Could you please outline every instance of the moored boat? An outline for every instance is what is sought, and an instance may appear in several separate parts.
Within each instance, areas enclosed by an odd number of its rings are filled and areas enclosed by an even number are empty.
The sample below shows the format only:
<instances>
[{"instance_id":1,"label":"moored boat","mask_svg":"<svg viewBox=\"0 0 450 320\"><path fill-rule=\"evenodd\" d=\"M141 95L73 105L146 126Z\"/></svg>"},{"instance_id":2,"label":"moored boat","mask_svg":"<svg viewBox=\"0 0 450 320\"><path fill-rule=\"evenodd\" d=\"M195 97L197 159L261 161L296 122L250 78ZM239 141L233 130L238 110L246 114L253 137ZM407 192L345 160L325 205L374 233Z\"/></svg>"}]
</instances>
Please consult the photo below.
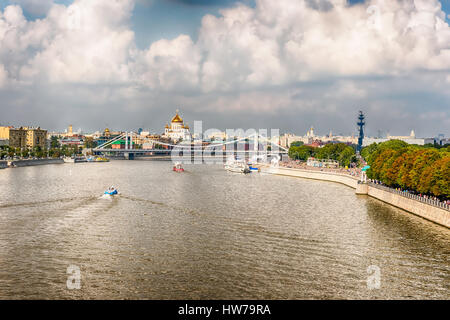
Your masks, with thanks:
<instances>
[{"instance_id":1,"label":"moored boat","mask_svg":"<svg viewBox=\"0 0 450 320\"><path fill-rule=\"evenodd\" d=\"M64 160L65 163L76 163L87 162L87 159L84 157L65 157Z\"/></svg>"},{"instance_id":2,"label":"moored boat","mask_svg":"<svg viewBox=\"0 0 450 320\"><path fill-rule=\"evenodd\" d=\"M247 165L242 161L237 160L233 163L230 163L225 166L225 169L231 172L249 174L247 173L251 173L250 167Z\"/></svg>"},{"instance_id":3,"label":"moored boat","mask_svg":"<svg viewBox=\"0 0 450 320\"><path fill-rule=\"evenodd\" d=\"M103 157L96 157L95 160L95 162L109 162L110 160L109 158Z\"/></svg>"}]
</instances>

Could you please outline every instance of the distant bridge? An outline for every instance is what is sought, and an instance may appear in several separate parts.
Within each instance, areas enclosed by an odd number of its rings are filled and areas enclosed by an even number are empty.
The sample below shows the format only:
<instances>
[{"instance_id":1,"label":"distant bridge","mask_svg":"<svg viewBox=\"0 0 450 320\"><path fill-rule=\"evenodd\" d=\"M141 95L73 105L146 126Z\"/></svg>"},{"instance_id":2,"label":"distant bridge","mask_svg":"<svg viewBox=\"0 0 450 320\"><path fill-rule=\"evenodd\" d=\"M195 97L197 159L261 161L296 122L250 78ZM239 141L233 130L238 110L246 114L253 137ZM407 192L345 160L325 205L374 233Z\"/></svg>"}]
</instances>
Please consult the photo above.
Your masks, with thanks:
<instances>
[{"instance_id":1,"label":"distant bridge","mask_svg":"<svg viewBox=\"0 0 450 320\"><path fill-rule=\"evenodd\" d=\"M200 157L204 158L213 157L220 157L238 156L246 158L255 157L270 157L277 156L282 157L288 153L288 149L272 142L268 139L256 133L243 138L206 145L199 144L194 141L190 143L171 144L148 138L143 138L132 132L126 132L118 136L93 149L94 154L106 154L110 155L123 156L127 159L133 160L136 155L167 156L175 155L182 157ZM148 149L134 148L138 139L145 142L153 144L153 149ZM125 148L111 148L114 143L125 140ZM246 150L242 142L249 142L249 147L253 142L253 149ZM271 150L260 150L260 146L264 146L271 145ZM167 149L154 148L155 145L165 146Z\"/></svg>"}]
</instances>

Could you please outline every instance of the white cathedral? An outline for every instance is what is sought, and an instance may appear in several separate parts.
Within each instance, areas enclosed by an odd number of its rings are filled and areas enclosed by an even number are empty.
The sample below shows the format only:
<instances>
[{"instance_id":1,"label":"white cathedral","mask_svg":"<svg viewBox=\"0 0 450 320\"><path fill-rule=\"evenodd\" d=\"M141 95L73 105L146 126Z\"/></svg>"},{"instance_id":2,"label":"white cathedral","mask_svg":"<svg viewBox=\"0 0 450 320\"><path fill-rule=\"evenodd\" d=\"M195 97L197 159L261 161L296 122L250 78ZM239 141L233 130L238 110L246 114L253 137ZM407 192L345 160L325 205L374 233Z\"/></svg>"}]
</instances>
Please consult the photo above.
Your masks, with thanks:
<instances>
[{"instance_id":1,"label":"white cathedral","mask_svg":"<svg viewBox=\"0 0 450 320\"><path fill-rule=\"evenodd\" d=\"M191 139L191 135L189 130L189 126L185 124L184 123L183 119L179 116L179 111L177 110L175 115L172 119L170 125L168 123L165 127L165 131L163 135L163 137L168 138L175 142L182 141L190 141Z\"/></svg>"}]
</instances>

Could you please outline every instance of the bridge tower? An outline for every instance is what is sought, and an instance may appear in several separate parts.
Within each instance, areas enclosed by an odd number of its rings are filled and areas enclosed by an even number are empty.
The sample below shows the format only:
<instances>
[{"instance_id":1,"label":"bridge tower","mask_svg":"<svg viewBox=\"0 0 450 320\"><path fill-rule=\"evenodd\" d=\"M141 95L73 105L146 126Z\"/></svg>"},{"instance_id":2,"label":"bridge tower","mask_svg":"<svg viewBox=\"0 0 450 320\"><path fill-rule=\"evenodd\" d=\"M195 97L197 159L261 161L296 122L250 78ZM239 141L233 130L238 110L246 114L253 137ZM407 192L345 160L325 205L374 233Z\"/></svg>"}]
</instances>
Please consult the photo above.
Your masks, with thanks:
<instances>
[{"instance_id":1,"label":"bridge tower","mask_svg":"<svg viewBox=\"0 0 450 320\"><path fill-rule=\"evenodd\" d=\"M359 128L359 134L358 141L357 152L361 152L364 136L365 117L362 111L359 111L358 120L357 124Z\"/></svg>"}]
</instances>

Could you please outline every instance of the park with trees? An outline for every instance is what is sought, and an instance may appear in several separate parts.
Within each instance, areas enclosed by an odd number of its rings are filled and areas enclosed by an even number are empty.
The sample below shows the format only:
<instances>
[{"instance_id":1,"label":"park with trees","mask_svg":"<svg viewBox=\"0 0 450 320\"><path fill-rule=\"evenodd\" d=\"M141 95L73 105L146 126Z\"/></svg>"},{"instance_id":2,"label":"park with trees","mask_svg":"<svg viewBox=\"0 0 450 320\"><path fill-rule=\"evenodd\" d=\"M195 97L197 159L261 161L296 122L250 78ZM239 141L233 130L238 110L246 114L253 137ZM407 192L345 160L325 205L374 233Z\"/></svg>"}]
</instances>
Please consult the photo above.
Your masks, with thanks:
<instances>
[{"instance_id":1,"label":"park with trees","mask_svg":"<svg viewBox=\"0 0 450 320\"><path fill-rule=\"evenodd\" d=\"M357 164L357 159L355 149L353 147L343 143L331 143L319 148L314 147L305 145L301 142L293 142L289 149L289 157L294 160L298 160L305 161L311 157L322 160L334 160L339 162L340 166L344 167L349 166L353 163Z\"/></svg>"},{"instance_id":2,"label":"park with trees","mask_svg":"<svg viewBox=\"0 0 450 320\"><path fill-rule=\"evenodd\" d=\"M38 146L33 148L19 148L8 146L0 146L0 159L13 158L13 157L26 158L44 158L49 157L53 158L68 157L81 154L82 148L81 146L73 145L61 145L59 141L60 137L54 136L50 138L50 148L42 148ZM96 146L95 141L85 140L85 147L89 147Z\"/></svg>"},{"instance_id":3,"label":"park with trees","mask_svg":"<svg viewBox=\"0 0 450 320\"><path fill-rule=\"evenodd\" d=\"M444 200L450 199L450 146L438 148L431 146L426 146L410 145L405 142L398 140L392 140L377 144L375 143L362 149L361 155L371 167L367 172L368 178L375 179L392 188L399 188L424 195L434 196Z\"/></svg>"}]
</instances>

